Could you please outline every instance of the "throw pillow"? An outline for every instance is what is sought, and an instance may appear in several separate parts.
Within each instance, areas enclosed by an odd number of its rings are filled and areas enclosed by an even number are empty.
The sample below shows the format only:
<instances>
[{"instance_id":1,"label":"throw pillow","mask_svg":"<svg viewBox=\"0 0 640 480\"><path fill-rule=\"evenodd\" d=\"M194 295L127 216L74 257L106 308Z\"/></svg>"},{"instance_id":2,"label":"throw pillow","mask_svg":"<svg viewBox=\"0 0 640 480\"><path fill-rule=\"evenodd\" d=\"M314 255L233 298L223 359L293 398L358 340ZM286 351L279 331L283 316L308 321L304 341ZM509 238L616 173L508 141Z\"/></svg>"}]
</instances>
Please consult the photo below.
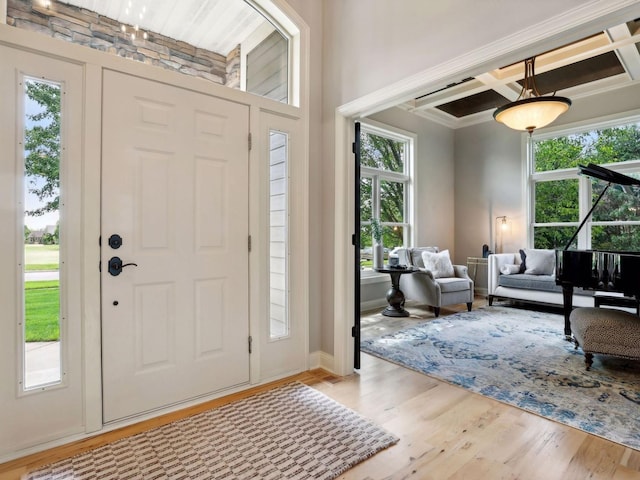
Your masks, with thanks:
<instances>
[{"instance_id":1,"label":"throw pillow","mask_svg":"<svg viewBox=\"0 0 640 480\"><path fill-rule=\"evenodd\" d=\"M443 278L456 276L450 258L448 250L443 250L442 252L436 253L425 251L422 252L422 258L426 269L431 271L435 279L436 278Z\"/></svg>"},{"instance_id":2,"label":"throw pillow","mask_svg":"<svg viewBox=\"0 0 640 480\"><path fill-rule=\"evenodd\" d=\"M555 250L539 249L525 249L526 259L526 268L524 273L536 275L552 275L555 268Z\"/></svg>"},{"instance_id":3,"label":"throw pillow","mask_svg":"<svg viewBox=\"0 0 640 480\"><path fill-rule=\"evenodd\" d=\"M503 265L500 270L501 273L505 275L516 274L520 273L520 265L510 264L506 264L508 265Z\"/></svg>"},{"instance_id":4,"label":"throw pillow","mask_svg":"<svg viewBox=\"0 0 640 480\"><path fill-rule=\"evenodd\" d=\"M524 251L525 250L520 249L519 252L521 259L521 261L519 271L518 273L524 273L526 269L526 255Z\"/></svg>"},{"instance_id":5,"label":"throw pillow","mask_svg":"<svg viewBox=\"0 0 640 480\"><path fill-rule=\"evenodd\" d=\"M427 252L438 253L438 247L416 247L410 249L410 257L411 265L420 268L424 268L424 264L422 258L422 252L427 251Z\"/></svg>"}]
</instances>

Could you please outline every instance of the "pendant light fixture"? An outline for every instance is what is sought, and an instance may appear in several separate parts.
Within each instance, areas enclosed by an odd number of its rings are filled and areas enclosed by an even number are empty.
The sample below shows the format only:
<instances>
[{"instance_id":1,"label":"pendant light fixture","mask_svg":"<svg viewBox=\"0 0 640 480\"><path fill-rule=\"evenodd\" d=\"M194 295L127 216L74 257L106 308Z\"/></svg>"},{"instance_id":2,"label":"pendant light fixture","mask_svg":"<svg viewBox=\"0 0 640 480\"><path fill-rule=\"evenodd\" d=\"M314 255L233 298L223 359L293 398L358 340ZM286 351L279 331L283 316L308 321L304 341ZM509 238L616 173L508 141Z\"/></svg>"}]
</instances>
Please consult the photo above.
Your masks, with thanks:
<instances>
[{"instance_id":1,"label":"pendant light fixture","mask_svg":"<svg viewBox=\"0 0 640 480\"><path fill-rule=\"evenodd\" d=\"M547 96L541 96L537 89L535 82L535 73L534 69L535 57L525 59L525 74L522 89L517 100L504 105L496 110L493 115L494 119L513 129L532 133L534 129L543 127L553 122L562 114L568 110L571 104L571 100L565 97Z\"/></svg>"}]
</instances>

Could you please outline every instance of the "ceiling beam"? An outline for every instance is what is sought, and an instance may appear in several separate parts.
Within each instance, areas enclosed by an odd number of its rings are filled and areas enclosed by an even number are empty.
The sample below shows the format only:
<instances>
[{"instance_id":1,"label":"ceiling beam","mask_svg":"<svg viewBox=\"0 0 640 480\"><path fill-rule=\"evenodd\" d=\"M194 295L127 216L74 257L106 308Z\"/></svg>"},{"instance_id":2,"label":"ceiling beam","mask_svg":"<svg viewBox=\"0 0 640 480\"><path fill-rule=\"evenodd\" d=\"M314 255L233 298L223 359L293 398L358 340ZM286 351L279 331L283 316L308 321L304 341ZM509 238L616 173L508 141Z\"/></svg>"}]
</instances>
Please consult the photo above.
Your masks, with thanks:
<instances>
[{"instance_id":1,"label":"ceiling beam","mask_svg":"<svg viewBox=\"0 0 640 480\"><path fill-rule=\"evenodd\" d=\"M476 76L475 78L484 84L488 89L492 89L506 98L510 101L516 101L518 98L522 89L520 85L514 82L505 83L504 81L497 78L490 72Z\"/></svg>"},{"instance_id":2,"label":"ceiling beam","mask_svg":"<svg viewBox=\"0 0 640 480\"><path fill-rule=\"evenodd\" d=\"M411 105L414 110L424 110L430 108L462 98L470 96L487 90L487 87L481 82L477 80L469 80L469 81L429 94L422 98L416 99L411 102L406 102Z\"/></svg>"},{"instance_id":3,"label":"ceiling beam","mask_svg":"<svg viewBox=\"0 0 640 480\"><path fill-rule=\"evenodd\" d=\"M604 33L584 40L536 57L536 74L549 71L599 55L620 49L629 46L635 47L635 43L640 42L640 34L631 35L614 41L610 40ZM522 79L524 71L524 61L519 63L498 69L491 72L495 77L507 82L513 82Z\"/></svg>"},{"instance_id":4,"label":"ceiling beam","mask_svg":"<svg viewBox=\"0 0 640 480\"><path fill-rule=\"evenodd\" d=\"M636 45L632 43L616 49L615 51L621 63L632 80L636 80L640 79L640 53ZM614 27L607 30L607 33L612 43L632 38L632 34L627 24L623 24Z\"/></svg>"}]
</instances>

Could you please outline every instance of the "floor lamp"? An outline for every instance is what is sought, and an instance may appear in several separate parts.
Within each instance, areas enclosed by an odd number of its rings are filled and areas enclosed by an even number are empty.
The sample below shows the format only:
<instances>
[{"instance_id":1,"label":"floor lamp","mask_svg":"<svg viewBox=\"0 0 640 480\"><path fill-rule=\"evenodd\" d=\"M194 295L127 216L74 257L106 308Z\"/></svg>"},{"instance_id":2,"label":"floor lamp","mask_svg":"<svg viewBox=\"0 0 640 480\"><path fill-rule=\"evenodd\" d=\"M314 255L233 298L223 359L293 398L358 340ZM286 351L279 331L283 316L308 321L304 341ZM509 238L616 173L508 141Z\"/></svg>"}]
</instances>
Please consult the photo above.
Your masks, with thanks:
<instances>
[{"instance_id":1,"label":"floor lamp","mask_svg":"<svg viewBox=\"0 0 640 480\"><path fill-rule=\"evenodd\" d=\"M497 216L496 219L495 233L496 237L495 249L495 253L503 253L503 244L504 236L508 228L507 217L505 216Z\"/></svg>"}]
</instances>

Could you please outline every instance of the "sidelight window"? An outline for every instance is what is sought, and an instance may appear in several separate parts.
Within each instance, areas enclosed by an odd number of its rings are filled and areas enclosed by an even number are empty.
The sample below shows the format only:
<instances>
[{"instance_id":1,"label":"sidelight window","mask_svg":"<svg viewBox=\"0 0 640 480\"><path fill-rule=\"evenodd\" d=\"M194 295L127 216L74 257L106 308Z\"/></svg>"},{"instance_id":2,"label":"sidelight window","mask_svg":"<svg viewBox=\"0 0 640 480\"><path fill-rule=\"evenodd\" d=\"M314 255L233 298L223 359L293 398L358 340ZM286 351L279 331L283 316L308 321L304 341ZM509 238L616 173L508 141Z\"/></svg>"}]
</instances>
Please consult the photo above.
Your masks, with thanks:
<instances>
[{"instance_id":1,"label":"sidelight window","mask_svg":"<svg viewBox=\"0 0 640 480\"><path fill-rule=\"evenodd\" d=\"M270 339L280 338L288 336L290 328L288 313L288 226L289 221L288 194L288 134L272 130L269 135L270 143L269 167L270 171L270 199L269 214L270 224L269 259Z\"/></svg>"},{"instance_id":2,"label":"sidelight window","mask_svg":"<svg viewBox=\"0 0 640 480\"><path fill-rule=\"evenodd\" d=\"M24 187L23 191L24 229L23 272L23 314L20 320L23 343L23 389L28 390L61 382L61 345L63 335L60 294L60 219L59 215L60 197L61 124L62 118L61 85L57 83L26 77L22 80L24 108L23 129L24 148L23 155Z\"/></svg>"}]
</instances>

